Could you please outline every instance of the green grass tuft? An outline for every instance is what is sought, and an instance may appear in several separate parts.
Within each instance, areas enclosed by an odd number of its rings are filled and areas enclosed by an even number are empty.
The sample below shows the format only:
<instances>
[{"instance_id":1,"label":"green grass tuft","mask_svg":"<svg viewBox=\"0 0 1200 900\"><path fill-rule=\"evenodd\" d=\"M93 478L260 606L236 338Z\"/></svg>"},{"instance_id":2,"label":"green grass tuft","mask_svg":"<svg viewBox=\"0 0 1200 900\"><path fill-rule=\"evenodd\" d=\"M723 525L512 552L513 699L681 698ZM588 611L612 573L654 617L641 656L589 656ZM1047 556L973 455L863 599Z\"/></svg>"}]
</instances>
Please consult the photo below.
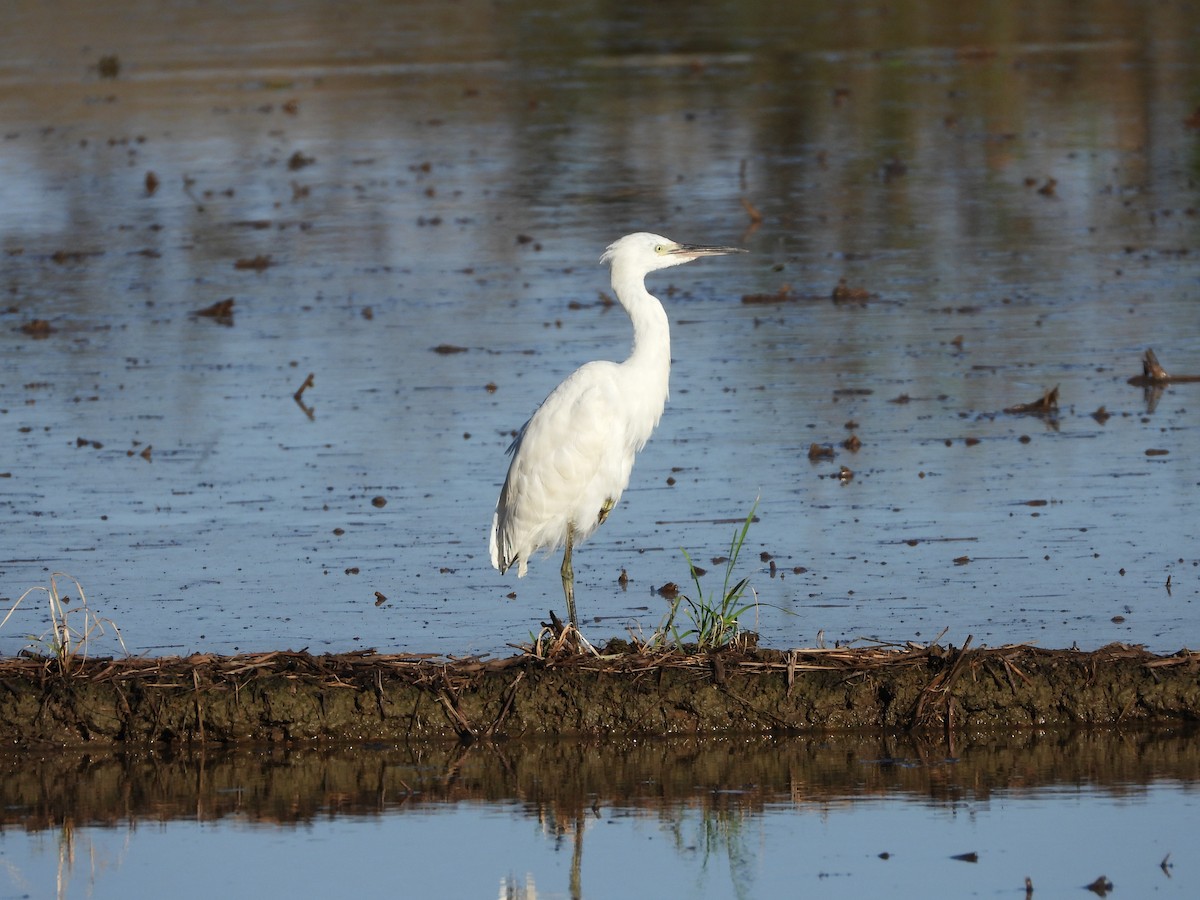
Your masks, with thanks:
<instances>
[{"instance_id":1,"label":"green grass tuft","mask_svg":"<svg viewBox=\"0 0 1200 900\"><path fill-rule=\"evenodd\" d=\"M698 571L686 549L681 548L695 586L696 598L680 594L672 601L672 605L663 623L649 641L652 646L672 645L682 651L686 645L693 645L698 652L730 646L742 632L740 621L741 616L758 606L757 596L746 577L734 581L734 571L757 508L757 498L744 523L734 533L726 563L724 580L720 592L705 594ZM677 622L681 612L691 626L681 630ZM752 599L747 602L744 598L748 590Z\"/></svg>"}]
</instances>

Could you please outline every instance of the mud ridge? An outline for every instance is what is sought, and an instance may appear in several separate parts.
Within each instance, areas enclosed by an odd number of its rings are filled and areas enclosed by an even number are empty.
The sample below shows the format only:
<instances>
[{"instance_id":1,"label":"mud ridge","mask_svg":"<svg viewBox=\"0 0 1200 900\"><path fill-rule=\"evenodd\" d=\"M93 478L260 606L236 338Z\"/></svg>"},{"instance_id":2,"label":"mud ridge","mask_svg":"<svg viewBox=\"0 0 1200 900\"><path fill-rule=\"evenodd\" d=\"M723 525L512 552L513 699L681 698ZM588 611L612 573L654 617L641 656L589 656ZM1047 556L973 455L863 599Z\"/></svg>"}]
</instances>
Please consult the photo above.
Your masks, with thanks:
<instances>
[{"instance_id":1,"label":"mud ridge","mask_svg":"<svg viewBox=\"0 0 1200 900\"><path fill-rule=\"evenodd\" d=\"M687 655L636 651L616 641L598 656L571 653L545 659L526 654L499 659L380 654L370 651L328 656L292 650L246 655L85 660L62 672L56 660L29 658L0 659L0 738L9 746L335 741L461 740L566 736L791 733L853 729L949 732L1063 726L1109 726L1200 720L1200 653L1184 650L1165 657L1135 646L1114 643L1095 651L1049 650L1022 645L971 648L969 639L964 647L913 644L789 650L752 649Z\"/></svg>"}]
</instances>

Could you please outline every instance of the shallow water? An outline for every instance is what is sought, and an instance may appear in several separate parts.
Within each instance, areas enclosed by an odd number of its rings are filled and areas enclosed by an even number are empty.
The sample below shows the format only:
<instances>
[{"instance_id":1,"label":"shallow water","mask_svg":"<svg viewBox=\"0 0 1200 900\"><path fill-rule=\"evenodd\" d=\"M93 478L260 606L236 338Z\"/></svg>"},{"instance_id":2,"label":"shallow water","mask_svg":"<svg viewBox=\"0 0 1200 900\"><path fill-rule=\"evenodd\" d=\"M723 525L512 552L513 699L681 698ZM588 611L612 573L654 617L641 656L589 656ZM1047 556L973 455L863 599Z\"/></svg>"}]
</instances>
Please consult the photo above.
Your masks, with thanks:
<instances>
[{"instance_id":1,"label":"shallow water","mask_svg":"<svg viewBox=\"0 0 1200 900\"><path fill-rule=\"evenodd\" d=\"M1093 647L1118 639L1169 652L1197 640L1200 385L1177 385L1155 399L1126 384L1149 346L1172 373L1200 373L1196 198L1200 131L1187 125L1200 77L1200 17L1186 4L1031 7L988 21L957 5L843 6L779 13L772 4L700 5L685 32L669 7L646 7L619 24L576 5L357 6L336 16L316 2L278 11L129 3L131 19L76 3L68 15L17 2L0 39L0 379L2 596L12 599L58 570L80 579L90 607L118 624L130 650L152 654L292 648L504 653L561 602L557 560L535 560L524 582L489 568L485 537L511 434L555 383L582 361L625 354L630 330L620 309L597 301L610 288L596 257L620 233L650 228L683 240L743 243L751 255L702 261L651 279L672 317L674 364L671 402L618 510L576 557L581 613L593 638L656 627L667 607L652 589L688 579L681 546L701 562L720 555L757 497L758 515L739 566L763 604L752 624L772 647L861 638L949 640ZM0 633L0 651L12 653L48 629L35 594ZM1000 412L1057 386L1063 406L1055 422ZM863 304L830 301L840 278L870 294ZM232 296L232 325L192 314ZM835 445L836 460L809 462L811 443ZM790 287L788 303L742 303ZM37 318L54 329L39 339L21 329ZM118 55L116 78L100 75L103 55ZM264 256L265 270L234 265Z\"/></svg>"},{"instance_id":2,"label":"shallow water","mask_svg":"<svg viewBox=\"0 0 1200 900\"><path fill-rule=\"evenodd\" d=\"M1197 816L1197 742L1189 732L1078 734L1046 732L1002 738L966 738L955 747L896 738L846 736L811 739L722 739L645 742L520 744L221 753L0 758L4 770L0 876L5 895L125 897L153 890L181 897L358 895L476 897L752 897L817 893L831 897L1021 895L1028 876L1038 896L1072 896L1103 875L1121 896L1194 897L1200 881L1189 847Z\"/></svg>"}]
</instances>

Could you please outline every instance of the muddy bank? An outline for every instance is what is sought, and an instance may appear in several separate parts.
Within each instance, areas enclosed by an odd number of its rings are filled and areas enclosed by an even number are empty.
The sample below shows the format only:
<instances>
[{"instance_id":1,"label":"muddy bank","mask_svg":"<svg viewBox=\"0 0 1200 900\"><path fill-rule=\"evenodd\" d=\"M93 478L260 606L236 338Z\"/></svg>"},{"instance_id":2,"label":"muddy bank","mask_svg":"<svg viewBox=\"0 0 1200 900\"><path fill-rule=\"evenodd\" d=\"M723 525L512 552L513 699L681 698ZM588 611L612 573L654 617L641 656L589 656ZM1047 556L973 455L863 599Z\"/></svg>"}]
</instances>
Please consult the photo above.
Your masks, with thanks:
<instances>
[{"instance_id":1,"label":"muddy bank","mask_svg":"<svg viewBox=\"0 0 1200 900\"><path fill-rule=\"evenodd\" d=\"M1092 726L1200 720L1200 653L1185 651L1162 657L1127 645L1112 645L1087 653L1016 646L991 649L911 645L781 651L761 649L693 656L623 652L610 655L449 660L364 653L318 656L298 651L254 655L86 661L64 676L46 659L11 659L0 662L0 737L7 745L274 742L305 740L388 741L604 735L666 735L712 733L781 733L839 729L948 730L1009 729L1034 726Z\"/></svg>"}]
</instances>

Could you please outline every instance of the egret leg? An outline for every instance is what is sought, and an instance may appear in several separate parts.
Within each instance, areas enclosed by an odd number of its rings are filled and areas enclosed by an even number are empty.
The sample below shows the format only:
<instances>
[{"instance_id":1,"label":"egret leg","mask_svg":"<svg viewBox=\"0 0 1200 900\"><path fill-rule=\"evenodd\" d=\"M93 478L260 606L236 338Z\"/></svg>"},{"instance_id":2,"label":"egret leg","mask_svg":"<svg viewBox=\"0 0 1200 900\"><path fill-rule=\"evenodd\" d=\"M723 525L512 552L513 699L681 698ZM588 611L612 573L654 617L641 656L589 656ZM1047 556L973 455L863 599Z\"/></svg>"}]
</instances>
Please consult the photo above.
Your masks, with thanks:
<instances>
[{"instance_id":1,"label":"egret leg","mask_svg":"<svg viewBox=\"0 0 1200 900\"><path fill-rule=\"evenodd\" d=\"M571 560L572 554L574 531L574 525L568 525L566 543L561 572L563 587L566 600L569 623L578 630L574 597L574 574Z\"/></svg>"}]
</instances>

